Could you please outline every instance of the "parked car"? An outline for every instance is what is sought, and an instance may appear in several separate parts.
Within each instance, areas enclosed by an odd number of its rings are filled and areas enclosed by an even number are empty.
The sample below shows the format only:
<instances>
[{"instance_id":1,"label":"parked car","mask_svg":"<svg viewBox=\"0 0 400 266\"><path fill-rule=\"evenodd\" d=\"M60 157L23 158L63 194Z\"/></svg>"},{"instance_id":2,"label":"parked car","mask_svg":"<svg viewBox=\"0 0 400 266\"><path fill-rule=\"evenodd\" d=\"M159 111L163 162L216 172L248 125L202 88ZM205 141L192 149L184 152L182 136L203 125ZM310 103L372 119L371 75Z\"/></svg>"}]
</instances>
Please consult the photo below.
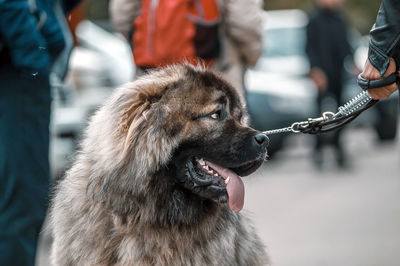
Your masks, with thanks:
<instances>
[{"instance_id":1,"label":"parked car","mask_svg":"<svg viewBox=\"0 0 400 266\"><path fill-rule=\"evenodd\" d=\"M307 120L306 118L320 116L317 112L317 90L314 84L308 76L310 66L305 53L306 33L306 27L308 20L306 13L300 10L280 10L276 11L269 11L264 13L264 51L256 66L246 72L245 81L247 93L246 97L252 126L260 130L267 130L290 126L293 122ZM394 111L397 106L397 97L393 96L367 111L355 121L353 125L370 125L375 126L379 137L383 139L393 139L396 135L398 112ZM343 90L344 100L349 100L361 91L354 78L348 69L344 83ZM272 154L281 148L284 141L288 134L270 135L271 143L269 151ZM360 41L355 34L354 43L358 45L356 60L365 62L366 54L361 52L365 47L365 42ZM337 104L328 102L324 110L336 112Z\"/></svg>"}]
</instances>

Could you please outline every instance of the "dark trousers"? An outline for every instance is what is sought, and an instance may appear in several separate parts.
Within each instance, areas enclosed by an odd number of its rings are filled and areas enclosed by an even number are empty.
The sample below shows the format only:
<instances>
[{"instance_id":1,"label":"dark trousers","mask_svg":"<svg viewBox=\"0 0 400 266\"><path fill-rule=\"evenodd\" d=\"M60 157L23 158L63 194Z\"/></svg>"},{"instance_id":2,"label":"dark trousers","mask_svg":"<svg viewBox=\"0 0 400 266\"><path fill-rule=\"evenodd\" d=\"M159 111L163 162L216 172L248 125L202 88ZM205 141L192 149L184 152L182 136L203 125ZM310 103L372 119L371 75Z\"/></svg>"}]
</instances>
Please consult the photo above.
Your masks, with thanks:
<instances>
[{"instance_id":1,"label":"dark trousers","mask_svg":"<svg viewBox=\"0 0 400 266\"><path fill-rule=\"evenodd\" d=\"M319 92L317 99L318 113L321 114L326 111L336 112L338 107L340 106L342 99L341 94L342 83L336 83L334 84L329 84L328 89L320 94ZM340 138L342 130L338 129L332 132L324 134L320 134L316 135L316 144L315 148L318 150L322 148L322 146L331 145L338 149L341 149Z\"/></svg>"},{"instance_id":2,"label":"dark trousers","mask_svg":"<svg viewBox=\"0 0 400 266\"><path fill-rule=\"evenodd\" d=\"M48 79L44 78L32 78L22 77L11 70L2 69L0 73L0 265L4 266L35 265L35 257L38 238L47 211L50 174L48 157L49 155L49 130L51 97Z\"/></svg>"}]
</instances>

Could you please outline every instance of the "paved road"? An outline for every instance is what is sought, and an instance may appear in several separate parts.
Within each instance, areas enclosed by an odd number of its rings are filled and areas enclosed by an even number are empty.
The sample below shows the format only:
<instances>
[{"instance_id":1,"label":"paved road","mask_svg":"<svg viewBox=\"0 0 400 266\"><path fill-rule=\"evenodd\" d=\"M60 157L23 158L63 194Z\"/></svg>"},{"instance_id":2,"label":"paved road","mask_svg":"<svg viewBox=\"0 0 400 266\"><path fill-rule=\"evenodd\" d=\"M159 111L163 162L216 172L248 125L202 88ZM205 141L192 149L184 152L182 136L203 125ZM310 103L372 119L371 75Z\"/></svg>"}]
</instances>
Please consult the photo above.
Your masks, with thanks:
<instances>
[{"instance_id":1,"label":"paved road","mask_svg":"<svg viewBox=\"0 0 400 266\"><path fill-rule=\"evenodd\" d=\"M267 163L253 175L245 179L246 191L245 211L253 220L257 229L267 248L274 266L400 266L400 158L399 153L400 141L384 145L377 144L373 133L367 129L352 129L344 132L344 141L352 158L353 166L351 170L338 170L333 163L327 163L323 171L315 170L310 160L312 140L309 136L295 136L288 140L287 148L278 153L275 159ZM38 266L48 265L48 241L41 248ZM333 154L327 149L326 158L333 160Z\"/></svg>"},{"instance_id":2,"label":"paved road","mask_svg":"<svg viewBox=\"0 0 400 266\"><path fill-rule=\"evenodd\" d=\"M400 260L400 141L379 146L373 133L366 129L354 129L344 132L344 140L352 160L353 167L349 170L338 170L333 162L333 151L327 151L326 156L332 162L327 164L324 171L315 170L310 159L312 140L309 136L296 136L289 140L288 147L278 154L276 159L264 165L262 169L245 181L246 189L245 209L249 212L261 237L266 245L274 266L400 266Z\"/></svg>"}]
</instances>

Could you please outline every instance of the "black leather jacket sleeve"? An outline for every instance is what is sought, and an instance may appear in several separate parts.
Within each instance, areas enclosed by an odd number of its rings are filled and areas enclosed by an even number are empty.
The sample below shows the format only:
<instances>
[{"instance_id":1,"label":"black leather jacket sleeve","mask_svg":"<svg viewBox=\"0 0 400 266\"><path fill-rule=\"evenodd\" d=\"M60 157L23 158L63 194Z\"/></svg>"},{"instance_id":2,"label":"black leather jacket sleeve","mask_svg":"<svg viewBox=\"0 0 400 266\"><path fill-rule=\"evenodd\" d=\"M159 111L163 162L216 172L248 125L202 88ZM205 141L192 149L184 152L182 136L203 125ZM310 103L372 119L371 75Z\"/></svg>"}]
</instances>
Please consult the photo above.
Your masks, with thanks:
<instances>
[{"instance_id":1,"label":"black leather jacket sleeve","mask_svg":"<svg viewBox=\"0 0 400 266\"><path fill-rule=\"evenodd\" d=\"M370 39L368 57L372 65L380 71L381 77L385 73L389 64L389 58L392 57L396 59L397 66L399 66L400 60L400 0L382 0L382 2L377 17L376 22L370 32L371 41Z\"/></svg>"}]
</instances>

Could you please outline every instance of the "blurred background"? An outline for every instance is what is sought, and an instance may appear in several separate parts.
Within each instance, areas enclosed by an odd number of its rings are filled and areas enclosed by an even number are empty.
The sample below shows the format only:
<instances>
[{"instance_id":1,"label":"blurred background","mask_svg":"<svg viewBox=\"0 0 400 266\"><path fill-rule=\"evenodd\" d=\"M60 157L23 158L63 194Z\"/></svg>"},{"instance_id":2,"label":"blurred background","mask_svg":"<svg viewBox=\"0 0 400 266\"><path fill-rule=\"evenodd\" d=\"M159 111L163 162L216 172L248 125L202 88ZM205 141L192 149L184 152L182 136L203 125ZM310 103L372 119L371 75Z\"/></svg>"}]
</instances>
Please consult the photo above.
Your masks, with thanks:
<instances>
[{"instance_id":1,"label":"blurred background","mask_svg":"<svg viewBox=\"0 0 400 266\"><path fill-rule=\"evenodd\" d=\"M252 176L245 179L246 190L245 211L251 217L267 248L273 264L277 266L370 265L399 265L400 257L400 175L398 92L366 112L344 129L341 135L341 143L347 155L347 167L340 167L335 162L335 154L332 146L323 150L324 161L316 166L314 150L315 140L312 136L288 134L271 136L270 159ZM87 0L68 19L74 30L76 46L72 52L66 83L53 82L53 105L51 129L51 161L52 173L55 179L61 177L72 161L88 119L114 88L133 79L136 70L132 58L130 46L120 34L114 32L108 16L108 0ZM315 2L308 0L264 0L263 31L264 51L256 66L248 70L245 76L246 98L252 126L260 130L274 129L288 126L295 122L318 116L317 88L308 75L310 67L305 50L306 42L306 27ZM344 3L343 11L350 30L349 39L354 53L353 62L345 62L342 95L344 102L362 91L356 85L354 69L362 69L368 50L368 33L375 19L381 1L349 0ZM41 266L49 265L48 257L51 238L44 230L36 263ZM331 104L328 99L324 105L325 111L336 111L337 103Z\"/></svg>"}]
</instances>

